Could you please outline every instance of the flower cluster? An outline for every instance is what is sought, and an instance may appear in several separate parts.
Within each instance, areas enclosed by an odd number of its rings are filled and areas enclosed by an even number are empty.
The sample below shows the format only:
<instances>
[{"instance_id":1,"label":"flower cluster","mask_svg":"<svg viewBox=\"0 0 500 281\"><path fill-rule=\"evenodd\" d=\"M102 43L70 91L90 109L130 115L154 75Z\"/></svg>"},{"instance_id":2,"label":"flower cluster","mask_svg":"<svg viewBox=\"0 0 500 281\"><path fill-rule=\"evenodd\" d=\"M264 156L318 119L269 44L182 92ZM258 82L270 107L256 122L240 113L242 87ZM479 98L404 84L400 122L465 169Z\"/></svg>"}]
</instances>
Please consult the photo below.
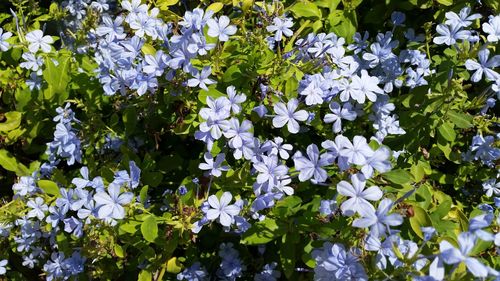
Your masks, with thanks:
<instances>
[{"instance_id":1,"label":"flower cluster","mask_svg":"<svg viewBox=\"0 0 500 281\"><path fill-rule=\"evenodd\" d=\"M56 280L80 274L84 269L85 259L76 246L72 256L66 259L64 252L55 252L58 246L58 241L54 238L61 232L66 233L77 239L83 238L85 231L108 224L113 225L126 216L124 206L132 202L134 195L129 191L122 192L122 190L133 190L139 186L141 172L134 161L129 162L129 171L120 170L115 173L113 181L106 188L104 179L99 176L91 178L87 167L83 166L80 170L80 177L72 178L71 183L75 188L57 188L57 184L51 181L38 179L38 171L34 172L33 176L24 176L12 187L17 197L26 203L27 212L15 221L15 225L1 230L15 235L13 239L16 245L16 250L23 255L23 265L32 268L46 260L43 269L47 275L47 280ZM68 105L64 108L58 108L54 121L59 122L57 126L66 128L65 132L73 135L73 137L55 132L56 141L47 145L55 152L59 146L71 146L70 140L76 138L71 131L71 122L77 120ZM56 167L57 161L52 161L46 166L51 165L51 171ZM63 157L64 153L55 155ZM52 197L57 194L57 198ZM71 151L67 149L62 151Z\"/></svg>"},{"instance_id":2,"label":"flower cluster","mask_svg":"<svg viewBox=\"0 0 500 281\"><path fill-rule=\"evenodd\" d=\"M60 107L55 110L59 114L53 118L53 122L58 122L54 134L54 140L47 144L48 148L46 152L49 162L44 164L41 169L42 175L48 175L59 163L61 159L65 159L67 164L68 165L72 165L76 162L81 162L82 153L81 150L81 143L72 126L72 122L80 122L74 117L74 113L71 109L68 102L64 108Z\"/></svg>"}]
</instances>

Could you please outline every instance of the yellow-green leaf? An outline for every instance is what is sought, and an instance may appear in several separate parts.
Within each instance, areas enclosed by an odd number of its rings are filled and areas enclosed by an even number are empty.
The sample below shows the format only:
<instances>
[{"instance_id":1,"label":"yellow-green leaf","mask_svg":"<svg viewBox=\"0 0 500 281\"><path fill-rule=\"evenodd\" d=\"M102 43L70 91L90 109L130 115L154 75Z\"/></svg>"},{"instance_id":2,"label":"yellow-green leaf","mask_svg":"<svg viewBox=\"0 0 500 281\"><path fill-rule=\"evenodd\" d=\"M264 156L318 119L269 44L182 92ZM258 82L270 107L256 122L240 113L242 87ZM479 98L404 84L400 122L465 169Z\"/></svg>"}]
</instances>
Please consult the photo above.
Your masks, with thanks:
<instances>
[{"instance_id":1,"label":"yellow-green leaf","mask_svg":"<svg viewBox=\"0 0 500 281\"><path fill-rule=\"evenodd\" d=\"M450 122L445 122L438 128L438 132L445 140L450 141L454 141L456 137L456 134L453 128L453 124L449 123Z\"/></svg>"},{"instance_id":2,"label":"yellow-green leaf","mask_svg":"<svg viewBox=\"0 0 500 281\"><path fill-rule=\"evenodd\" d=\"M59 193L59 188L55 182L48 180L39 180L37 183L38 187L39 187L46 193L50 195L57 196L61 193Z\"/></svg>"},{"instance_id":3,"label":"yellow-green leaf","mask_svg":"<svg viewBox=\"0 0 500 281\"><path fill-rule=\"evenodd\" d=\"M153 215L149 215L143 222L141 225L141 232L145 240L149 242L154 242L154 241L158 236L158 226L156 220L156 219Z\"/></svg>"},{"instance_id":4,"label":"yellow-green leaf","mask_svg":"<svg viewBox=\"0 0 500 281\"><path fill-rule=\"evenodd\" d=\"M409 218L411 227L416 234L421 238L423 239L424 238L421 230L421 227L432 226L432 222L430 217L425 210L420 207L416 205L412 205L412 207L414 214L410 219Z\"/></svg>"},{"instance_id":5,"label":"yellow-green leaf","mask_svg":"<svg viewBox=\"0 0 500 281\"><path fill-rule=\"evenodd\" d=\"M122 258L126 257L125 256L123 246L122 248L119 244L115 244L114 247L114 251L116 256Z\"/></svg>"},{"instance_id":6,"label":"yellow-green leaf","mask_svg":"<svg viewBox=\"0 0 500 281\"><path fill-rule=\"evenodd\" d=\"M223 7L223 4L219 2L214 2L216 3L213 3L207 7L207 10L211 10L215 13L219 12Z\"/></svg>"},{"instance_id":7,"label":"yellow-green leaf","mask_svg":"<svg viewBox=\"0 0 500 281\"><path fill-rule=\"evenodd\" d=\"M12 130L18 128L21 122L21 116L22 116L21 112L13 111L12 111L5 113L5 115L6 120L5 121L0 123L0 132L2 131L4 132Z\"/></svg>"},{"instance_id":8,"label":"yellow-green leaf","mask_svg":"<svg viewBox=\"0 0 500 281\"><path fill-rule=\"evenodd\" d=\"M172 257L172 258L168 260L167 265L167 272L176 274L180 272L182 268L182 264L178 261L176 257Z\"/></svg>"}]
</instances>

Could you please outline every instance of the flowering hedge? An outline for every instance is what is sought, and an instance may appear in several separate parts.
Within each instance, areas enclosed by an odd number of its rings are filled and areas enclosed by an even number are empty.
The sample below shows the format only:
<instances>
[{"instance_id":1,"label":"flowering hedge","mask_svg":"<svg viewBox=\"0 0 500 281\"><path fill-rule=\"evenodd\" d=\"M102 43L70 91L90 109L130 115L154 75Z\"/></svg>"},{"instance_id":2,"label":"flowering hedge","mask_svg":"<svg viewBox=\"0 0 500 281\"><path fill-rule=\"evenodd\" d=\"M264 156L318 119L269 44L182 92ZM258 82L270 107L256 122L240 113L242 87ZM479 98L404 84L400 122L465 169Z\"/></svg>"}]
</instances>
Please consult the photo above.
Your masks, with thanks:
<instances>
[{"instance_id":1,"label":"flowering hedge","mask_svg":"<svg viewBox=\"0 0 500 281\"><path fill-rule=\"evenodd\" d=\"M426 0L337 0L253 1L103 0L27 1L8 0L0 4L0 206L0 280L482 280L500 280L500 160L500 138L497 101L500 97L500 14L498 1Z\"/></svg>"}]
</instances>

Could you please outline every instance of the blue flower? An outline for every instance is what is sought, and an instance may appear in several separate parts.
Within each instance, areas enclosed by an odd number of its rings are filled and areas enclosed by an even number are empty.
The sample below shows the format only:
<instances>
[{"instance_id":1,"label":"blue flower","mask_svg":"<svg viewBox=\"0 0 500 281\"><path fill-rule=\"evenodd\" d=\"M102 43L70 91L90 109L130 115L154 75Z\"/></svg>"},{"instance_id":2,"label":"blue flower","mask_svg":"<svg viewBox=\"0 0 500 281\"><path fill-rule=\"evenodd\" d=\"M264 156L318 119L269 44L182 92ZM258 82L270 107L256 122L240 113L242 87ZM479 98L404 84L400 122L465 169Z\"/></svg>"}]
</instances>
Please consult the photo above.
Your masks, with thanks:
<instances>
[{"instance_id":1,"label":"blue flower","mask_svg":"<svg viewBox=\"0 0 500 281\"><path fill-rule=\"evenodd\" d=\"M199 262L194 262L193 265L185 269L180 273L177 274L177 280L198 281L200 281L207 280L208 276L208 273L205 268L201 266Z\"/></svg>"},{"instance_id":2,"label":"blue flower","mask_svg":"<svg viewBox=\"0 0 500 281\"><path fill-rule=\"evenodd\" d=\"M220 245L219 256L223 259L220 265L220 269L218 271L218 275L225 280L236 280L236 278L241 276L246 267L242 262L239 257L239 253L234 249L232 243L223 243Z\"/></svg>"},{"instance_id":3,"label":"blue flower","mask_svg":"<svg viewBox=\"0 0 500 281\"><path fill-rule=\"evenodd\" d=\"M130 174L125 171L126 170L119 171L115 173L113 183L117 185L121 186L125 184L128 188L134 189L138 187L140 182L140 179L141 171L134 161L129 161L129 166Z\"/></svg>"},{"instance_id":4,"label":"blue flower","mask_svg":"<svg viewBox=\"0 0 500 281\"><path fill-rule=\"evenodd\" d=\"M7 42L5 41L8 39L12 36L12 33L10 32L4 32L4 31L1 27L0 29L0 51L6 52L4 51L6 51L10 48L10 44Z\"/></svg>"},{"instance_id":5,"label":"blue flower","mask_svg":"<svg viewBox=\"0 0 500 281\"><path fill-rule=\"evenodd\" d=\"M204 154L204 158L206 162L207 163L200 163L199 165L199 169L204 170L208 170L208 174L212 176L219 177L222 175L222 171L226 171L229 170L229 166L222 166L223 161L224 162L225 158L225 154L221 153L216 156L215 161L214 160L213 156L208 152Z\"/></svg>"},{"instance_id":6,"label":"blue flower","mask_svg":"<svg viewBox=\"0 0 500 281\"><path fill-rule=\"evenodd\" d=\"M133 198L133 193L129 192L120 193L120 185L114 184L113 183L108 186L108 192L99 192L94 195L94 199L97 204L98 210L98 214L99 218L104 219L109 219L107 218L116 219L123 219L125 216L125 210L122 206L131 202Z\"/></svg>"},{"instance_id":7,"label":"blue flower","mask_svg":"<svg viewBox=\"0 0 500 281\"><path fill-rule=\"evenodd\" d=\"M312 252L312 256L316 262L315 273L314 280L356 280L361 281L368 280L368 278L363 267L359 262L357 257L350 251L346 251L345 247L341 244L332 244L329 242L325 242L322 249L317 249Z\"/></svg>"},{"instance_id":8,"label":"blue flower","mask_svg":"<svg viewBox=\"0 0 500 281\"><path fill-rule=\"evenodd\" d=\"M186 194L188 191L186 187L186 186L183 185L178 188L179 195L181 195L181 196Z\"/></svg>"},{"instance_id":9,"label":"blue flower","mask_svg":"<svg viewBox=\"0 0 500 281\"><path fill-rule=\"evenodd\" d=\"M278 156L272 155L268 156L262 155L262 161L254 161L253 167L258 171L257 182L258 184L262 184L267 183L271 188L275 186L278 182L278 178L286 175L288 171L287 165L282 165L278 160Z\"/></svg>"},{"instance_id":10,"label":"blue flower","mask_svg":"<svg viewBox=\"0 0 500 281\"><path fill-rule=\"evenodd\" d=\"M4 260L0 260L0 275L4 275L6 272L6 267L8 262L5 258Z\"/></svg>"},{"instance_id":11,"label":"blue flower","mask_svg":"<svg viewBox=\"0 0 500 281\"><path fill-rule=\"evenodd\" d=\"M456 44L456 40L466 40L471 36L471 32L467 30L461 30L461 26L451 26L443 24L439 24L436 28L436 30L440 36L435 37L433 40L434 43L439 45L444 44L448 45L448 46Z\"/></svg>"},{"instance_id":12,"label":"blue flower","mask_svg":"<svg viewBox=\"0 0 500 281\"><path fill-rule=\"evenodd\" d=\"M393 206L392 200L385 198L380 203L375 213L369 208L361 210L371 210L367 213L362 213L362 218L359 218L353 221L353 227L366 228L370 227L370 234L377 237L384 236L388 231L390 234L390 226L397 226L403 224L403 219L401 215L396 213L388 214Z\"/></svg>"},{"instance_id":13,"label":"blue flower","mask_svg":"<svg viewBox=\"0 0 500 281\"><path fill-rule=\"evenodd\" d=\"M300 110L296 111L298 107L299 103L297 99L290 99L286 105L280 102L274 105L274 110L277 115L273 118L272 122L274 127L280 128L286 125L289 132L295 134L299 132L300 126L297 121L306 121L308 117L308 113L304 110Z\"/></svg>"},{"instance_id":14,"label":"blue flower","mask_svg":"<svg viewBox=\"0 0 500 281\"><path fill-rule=\"evenodd\" d=\"M26 195L34 193L38 188L35 182L35 178L31 176L22 176L21 178L20 176L20 181L12 186L12 188L16 195L21 196L26 196Z\"/></svg>"},{"instance_id":15,"label":"blue flower","mask_svg":"<svg viewBox=\"0 0 500 281\"><path fill-rule=\"evenodd\" d=\"M394 11L391 15L391 21L394 26L402 26L406 18L405 14L401 12L397 11Z\"/></svg>"},{"instance_id":16,"label":"blue flower","mask_svg":"<svg viewBox=\"0 0 500 281\"><path fill-rule=\"evenodd\" d=\"M366 214L373 213L375 212L374 208L369 201L375 201L380 200L383 194L379 187L375 186L370 187L365 190L366 181L362 174L356 174L351 176L351 180L352 184L346 181L342 181L337 184L337 192L342 195L346 196L350 198L343 202L341 206L341 209L344 214L349 216L355 213Z\"/></svg>"},{"instance_id":17,"label":"blue flower","mask_svg":"<svg viewBox=\"0 0 500 281\"><path fill-rule=\"evenodd\" d=\"M500 39L500 15L496 15L498 16L491 16L489 19L488 23L483 23L482 28L484 32L488 34L487 39L488 42L498 42Z\"/></svg>"},{"instance_id":18,"label":"blue flower","mask_svg":"<svg viewBox=\"0 0 500 281\"><path fill-rule=\"evenodd\" d=\"M293 31L290 29L293 25L293 23L292 19L287 17L283 18L278 17L274 17L273 20L273 24L266 27L267 32L275 32L274 39L274 41L278 42L282 40L284 35L285 37L289 37L293 35Z\"/></svg>"},{"instance_id":19,"label":"blue flower","mask_svg":"<svg viewBox=\"0 0 500 281\"><path fill-rule=\"evenodd\" d=\"M207 78L210 76L211 72L211 67L209 66L204 66L200 73L197 69L193 69L192 72L193 78L189 79L187 82L187 86L191 87L195 87L198 86L202 89L208 91L207 85L210 85L216 83L214 80Z\"/></svg>"},{"instance_id":20,"label":"blue flower","mask_svg":"<svg viewBox=\"0 0 500 281\"><path fill-rule=\"evenodd\" d=\"M51 50L51 46L49 45L54 42L51 36L47 35L43 37L43 32L40 30L33 30L25 35L25 37L29 44L28 48L30 52L34 54L35 53L40 49L45 53L49 53Z\"/></svg>"},{"instance_id":21,"label":"blue flower","mask_svg":"<svg viewBox=\"0 0 500 281\"><path fill-rule=\"evenodd\" d=\"M36 217L40 220L43 220L45 216L45 212L49 211L48 210L48 206L45 203L42 197L37 197L33 200L28 201L27 206L33 210L28 211L27 217L30 218Z\"/></svg>"},{"instance_id":22,"label":"blue flower","mask_svg":"<svg viewBox=\"0 0 500 281\"><path fill-rule=\"evenodd\" d=\"M492 197L494 193L495 196L500 196L500 181L497 182L496 179L489 179L482 184L483 188L487 197Z\"/></svg>"},{"instance_id":23,"label":"blue flower","mask_svg":"<svg viewBox=\"0 0 500 281\"><path fill-rule=\"evenodd\" d=\"M236 26L232 25L229 25L230 21L228 17L226 16L221 16L217 21L214 19L208 19L207 22L206 22L209 28L207 34L212 37L218 37L219 40L223 42L229 40L229 36L233 35L235 34L237 30Z\"/></svg>"},{"instance_id":24,"label":"blue flower","mask_svg":"<svg viewBox=\"0 0 500 281\"><path fill-rule=\"evenodd\" d=\"M278 280L281 276L281 273L277 270L275 270L277 264L276 262L272 262L272 263L264 265L263 270L259 273L255 275L254 280L255 281L274 281Z\"/></svg>"},{"instance_id":25,"label":"blue flower","mask_svg":"<svg viewBox=\"0 0 500 281\"><path fill-rule=\"evenodd\" d=\"M329 113L324 116L324 123L333 123L332 129L334 133L339 133L342 129L342 125L341 120L343 119L347 120L352 121L356 119L357 115L356 111L354 111L352 106L350 103L346 103L342 106L336 102L331 102L329 106L332 113Z\"/></svg>"},{"instance_id":26,"label":"blue flower","mask_svg":"<svg viewBox=\"0 0 500 281\"><path fill-rule=\"evenodd\" d=\"M293 157L295 168L299 172L299 179L301 182L306 181L310 179L312 183L318 183L325 182L328 177L327 172L322 167L329 165L333 163L333 158L330 154L326 153L320 155L318 147L314 144L310 144L306 149L307 157L302 155L299 151Z\"/></svg>"},{"instance_id":27,"label":"blue flower","mask_svg":"<svg viewBox=\"0 0 500 281\"><path fill-rule=\"evenodd\" d=\"M473 21L482 17L480 14L474 14L470 15L471 9L470 7L465 7L460 10L460 11L458 15L454 12L450 11L445 13L446 20L445 23L451 26L456 26L460 28L462 27L466 27L471 25Z\"/></svg>"},{"instance_id":28,"label":"blue flower","mask_svg":"<svg viewBox=\"0 0 500 281\"><path fill-rule=\"evenodd\" d=\"M232 196L230 192L224 192L219 200L215 195L210 195L207 201L210 207L206 212L206 216L209 220L213 221L218 219L221 225L228 227L233 223L233 217L239 214L240 210L241 210L238 206L234 205L229 205L230 201L232 200Z\"/></svg>"},{"instance_id":29,"label":"blue flower","mask_svg":"<svg viewBox=\"0 0 500 281\"><path fill-rule=\"evenodd\" d=\"M35 54L27 52L22 54L22 57L25 61L19 64L20 67L23 68L36 72L37 76L42 74L42 67L44 63L43 57L39 56L37 57Z\"/></svg>"},{"instance_id":30,"label":"blue flower","mask_svg":"<svg viewBox=\"0 0 500 281\"><path fill-rule=\"evenodd\" d=\"M458 240L458 249L445 240L440 242L440 256L446 264L455 264L464 262L468 270L476 277L486 277L488 274L488 268L477 259L469 256L476 243L476 236L469 232L459 233Z\"/></svg>"},{"instance_id":31,"label":"blue flower","mask_svg":"<svg viewBox=\"0 0 500 281\"><path fill-rule=\"evenodd\" d=\"M471 71L475 69L475 72L470 79L474 82L479 82L484 74L488 82L489 81L495 81L500 78L500 76L496 71L492 70L500 65L500 55L496 55L489 59L488 60L490 52L487 48L482 48L478 53L479 63L474 60L468 59L465 63L466 68Z\"/></svg>"}]
</instances>

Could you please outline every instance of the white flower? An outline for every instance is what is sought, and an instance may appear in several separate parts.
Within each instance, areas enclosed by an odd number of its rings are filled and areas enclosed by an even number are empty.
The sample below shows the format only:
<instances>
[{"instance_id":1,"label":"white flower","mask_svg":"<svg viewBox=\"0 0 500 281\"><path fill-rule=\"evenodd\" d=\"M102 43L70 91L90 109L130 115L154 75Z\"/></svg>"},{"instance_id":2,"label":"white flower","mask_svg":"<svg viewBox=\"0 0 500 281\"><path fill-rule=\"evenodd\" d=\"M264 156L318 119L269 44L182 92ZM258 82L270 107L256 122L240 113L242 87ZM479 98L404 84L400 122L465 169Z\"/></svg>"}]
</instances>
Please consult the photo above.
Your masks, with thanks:
<instances>
[{"instance_id":1,"label":"white flower","mask_svg":"<svg viewBox=\"0 0 500 281\"><path fill-rule=\"evenodd\" d=\"M51 36L47 35L43 37L43 32L40 30L35 30L26 34L26 40L30 43L28 47L29 51L33 53L36 53L40 48L44 53L48 53L52 50L50 45L54 42Z\"/></svg>"}]
</instances>

